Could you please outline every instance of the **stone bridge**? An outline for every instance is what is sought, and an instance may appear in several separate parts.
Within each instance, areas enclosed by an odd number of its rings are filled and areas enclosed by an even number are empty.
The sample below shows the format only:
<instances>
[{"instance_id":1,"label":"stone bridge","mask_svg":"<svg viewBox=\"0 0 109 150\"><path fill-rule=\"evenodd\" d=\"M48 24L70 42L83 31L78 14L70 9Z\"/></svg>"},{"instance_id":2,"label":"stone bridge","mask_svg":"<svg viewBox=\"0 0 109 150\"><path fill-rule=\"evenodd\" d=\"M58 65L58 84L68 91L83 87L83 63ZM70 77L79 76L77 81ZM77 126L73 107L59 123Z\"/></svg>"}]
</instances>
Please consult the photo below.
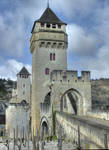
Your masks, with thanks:
<instances>
[{"instance_id":1,"label":"stone bridge","mask_svg":"<svg viewBox=\"0 0 109 150\"><path fill-rule=\"evenodd\" d=\"M109 132L109 122L97 119L92 118L93 114L91 108L91 89L90 76L90 72L82 71L81 73L81 77L78 77L77 72L78 71L70 71L54 70L51 74L50 82L49 87L50 89L48 93L46 93L45 98L43 103L41 103L40 110L40 127L42 135L47 135L49 136L54 135L55 132L57 135L58 127L61 125L63 129L63 133L65 137L66 140L72 140L72 142L78 142L78 129L80 129L80 140L81 146L85 149L87 148L85 147L94 148L105 148L109 147L109 142L108 144L109 138L108 136Z\"/></svg>"},{"instance_id":2,"label":"stone bridge","mask_svg":"<svg viewBox=\"0 0 109 150\"><path fill-rule=\"evenodd\" d=\"M80 136L80 142L81 146L83 149L87 149L87 147L91 149L108 149L109 147L109 121L97 119L91 117L83 116L78 116L70 114L69 114L62 112L56 112L56 119L57 131L59 127L61 124L63 131L63 135L65 139L69 141L78 143L78 128L79 126Z\"/></svg>"},{"instance_id":3,"label":"stone bridge","mask_svg":"<svg viewBox=\"0 0 109 150\"><path fill-rule=\"evenodd\" d=\"M91 91L90 76L90 72L84 71L81 72L81 77L78 77L77 71L72 71L54 70L51 74L51 76L49 86L50 90L45 94L44 101L40 106L40 116L41 120L40 121L41 131L44 131L44 127L45 129L45 133L47 133L52 134L53 126L53 113L56 111L61 111L74 114L77 115L83 115L87 114L88 111L91 111Z\"/></svg>"}]
</instances>

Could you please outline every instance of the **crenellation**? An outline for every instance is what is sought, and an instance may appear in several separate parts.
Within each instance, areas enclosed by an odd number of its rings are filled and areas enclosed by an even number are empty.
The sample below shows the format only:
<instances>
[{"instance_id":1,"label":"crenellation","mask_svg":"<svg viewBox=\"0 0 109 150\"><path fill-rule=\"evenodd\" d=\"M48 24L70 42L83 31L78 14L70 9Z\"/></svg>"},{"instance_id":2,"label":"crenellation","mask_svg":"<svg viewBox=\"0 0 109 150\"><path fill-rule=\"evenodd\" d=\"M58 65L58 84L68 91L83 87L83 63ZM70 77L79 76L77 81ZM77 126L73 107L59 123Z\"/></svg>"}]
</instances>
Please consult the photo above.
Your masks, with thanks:
<instances>
[{"instance_id":1,"label":"crenellation","mask_svg":"<svg viewBox=\"0 0 109 150\"><path fill-rule=\"evenodd\" d=\"M90 72L88 71L82 71L81 74L82 76L80 77L78 76L78 72L76 71L67 71L59 70L55 70L51 72L51 81L55 81L66 82L81 82L85 83L86 82L90 82Z\"/></svg>"},{"instance_id":2,"label":"crenellation","mask_svg":"<svg viewBox=\"0 0 109 150\"><path fill-rule=\"evenodd\" d=\"M81 72L82 78L82 80L85 81L90 81L91 77L90 76L90 71L83 71Z\"/></svg>"}]
</instances>

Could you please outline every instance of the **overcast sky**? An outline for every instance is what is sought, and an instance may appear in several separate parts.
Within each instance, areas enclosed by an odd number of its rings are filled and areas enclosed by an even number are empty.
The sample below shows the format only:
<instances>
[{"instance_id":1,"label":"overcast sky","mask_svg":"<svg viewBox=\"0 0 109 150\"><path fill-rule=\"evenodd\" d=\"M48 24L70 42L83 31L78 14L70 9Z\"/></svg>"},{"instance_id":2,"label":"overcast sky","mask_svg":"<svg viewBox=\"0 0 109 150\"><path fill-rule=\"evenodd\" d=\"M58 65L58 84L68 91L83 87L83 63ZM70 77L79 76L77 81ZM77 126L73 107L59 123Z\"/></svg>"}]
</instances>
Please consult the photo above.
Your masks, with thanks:
<instances>
[{"instance_id":1,"label":"overcast sky","mask_svg":"<svg viewBox=\"0 0 109 150\"><path fill-rule=\"evenodd\" d=\"M91 71L91 75L93 79L100 78L109 78L109 0L50 0L50 7L56 14L61 20L67 23L67 31L68 35L69 45L67 52L68 56L68 69L73 70L87 70ZM16 74L22 67L24 64L31 72L31 68L32 60L30 50L30 43L31 31L34 21L38 19L43 13L47 6L47 0L0 0L0 77L4 78L10 78L14 80L16 79Z\"/></svg>"}]
</instances>

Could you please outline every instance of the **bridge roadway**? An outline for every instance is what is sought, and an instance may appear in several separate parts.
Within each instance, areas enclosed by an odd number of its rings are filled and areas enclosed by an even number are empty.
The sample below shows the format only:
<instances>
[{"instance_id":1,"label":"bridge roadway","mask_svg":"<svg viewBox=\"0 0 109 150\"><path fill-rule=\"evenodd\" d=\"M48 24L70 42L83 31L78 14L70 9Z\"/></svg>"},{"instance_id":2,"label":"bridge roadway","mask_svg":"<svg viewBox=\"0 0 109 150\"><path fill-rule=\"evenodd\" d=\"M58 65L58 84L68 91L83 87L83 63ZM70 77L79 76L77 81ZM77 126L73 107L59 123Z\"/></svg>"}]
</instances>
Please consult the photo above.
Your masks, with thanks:
<instances>
[{"instance_id":1,"label":"bridge roadway","mask_svg":"<svg viewBox=\"0 0 109 150\"><path fill-rule=\"evenodd\" d=\"M86 116L77 116L70 114L68 114L70 117L80 120L80 121L85 123L96 127L96 126L102 129L108 130L109 133L109 120L105 120L92 117Z\"/></svg>"},{"instance_id":2,"label":"bridge roadway","mask_svg":"<svg viewBox=\"0 0 109 150\"><path fill-rule=\"evenodd\" d=\"M85 148L88 146L86 145L91 145L88 147L93 148L109 148L109 121L96 118L87 116L78 116L71 114L70 114L63 112L56 112L56 116L57 126L61 125L63 129L63 131L65 135L67 140L73 139L72 140L76 141L74 142L78 142L78 126L80 129L80 142L82 143L82 147Z\"/></svg>"}]
</instances>

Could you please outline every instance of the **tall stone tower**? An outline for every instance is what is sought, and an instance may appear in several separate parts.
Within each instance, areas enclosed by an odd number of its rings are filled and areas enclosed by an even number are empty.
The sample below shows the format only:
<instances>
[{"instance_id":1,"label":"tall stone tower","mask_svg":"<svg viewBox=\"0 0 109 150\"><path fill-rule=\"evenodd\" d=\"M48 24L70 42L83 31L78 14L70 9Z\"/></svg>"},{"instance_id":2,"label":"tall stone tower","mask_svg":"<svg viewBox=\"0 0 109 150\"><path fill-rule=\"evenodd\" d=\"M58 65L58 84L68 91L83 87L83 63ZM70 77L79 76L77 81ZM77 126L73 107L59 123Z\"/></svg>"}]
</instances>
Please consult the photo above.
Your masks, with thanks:
<instances>
[{"instance_id":1,"label":"tall stone tower","mask_svg":"<svg viewBox=\"0 0 109 150\"><path fill-rule=\"evenodd\" d=\"M18 91L17 96L17 103L21 103L23 101L27 101L25 102L30 103L30 98L31 90L31 86L30 75L31 75L25 67L23 67L19 73L17 75L17 93Z\"/></svg>"},{"instance_id":2,"label":"tall stone tower","mask_svg":"<svg viewBox=\"0 0 109 150\"><path fill-rule=\"evenodd\" d=\"M67 37L66 30L66 26L67 24L61 21L48 6L40 18L40 19L35 21L32 29L31 46L30 45L32 56L32 112L31 110L32 116L32 131L33 129L35 134L36 132L36 128L39 132L40 124L40 103L43 102L44 102L45 96L49 93L50 89L49 90L50 73L54 70L66 70L67 68L67 50L66 52L68 42Z\"/></svg>"}]
</instances>

